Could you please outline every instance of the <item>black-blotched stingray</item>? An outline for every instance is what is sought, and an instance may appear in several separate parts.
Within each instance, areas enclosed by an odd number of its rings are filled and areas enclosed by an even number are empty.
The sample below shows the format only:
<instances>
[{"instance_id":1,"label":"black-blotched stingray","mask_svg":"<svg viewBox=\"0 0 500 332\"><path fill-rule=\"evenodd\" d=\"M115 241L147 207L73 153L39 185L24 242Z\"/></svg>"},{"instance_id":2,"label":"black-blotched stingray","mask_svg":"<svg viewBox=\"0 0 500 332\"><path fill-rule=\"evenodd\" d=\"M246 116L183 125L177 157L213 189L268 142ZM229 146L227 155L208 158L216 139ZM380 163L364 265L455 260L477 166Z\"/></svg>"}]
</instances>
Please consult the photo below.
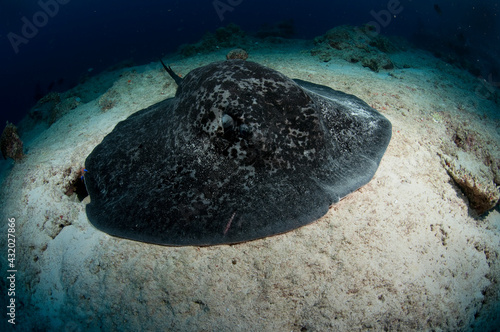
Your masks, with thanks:
<instances>
[{"instance_id":1,"label":"black-blotched stingray","mask_svg":"<svg viewBox=\"0 0 500 332\"><path fill-rule=\"evenodd\" d=\"M326 214L330 205L369 182L375 173L391 138L391 122L357 97L306 81L290 79L278 72L256 63L242 60L229 60L213 63L193 70L182 79L169 72L178 84L177 95L135 113L117 125L90 154L85 161L85 182L91 201L86 208L89 220L97 228L112 235L139 241L167 245L212 245L242 242L289 231L312 222Z\"/></svg>"}]
</instances>

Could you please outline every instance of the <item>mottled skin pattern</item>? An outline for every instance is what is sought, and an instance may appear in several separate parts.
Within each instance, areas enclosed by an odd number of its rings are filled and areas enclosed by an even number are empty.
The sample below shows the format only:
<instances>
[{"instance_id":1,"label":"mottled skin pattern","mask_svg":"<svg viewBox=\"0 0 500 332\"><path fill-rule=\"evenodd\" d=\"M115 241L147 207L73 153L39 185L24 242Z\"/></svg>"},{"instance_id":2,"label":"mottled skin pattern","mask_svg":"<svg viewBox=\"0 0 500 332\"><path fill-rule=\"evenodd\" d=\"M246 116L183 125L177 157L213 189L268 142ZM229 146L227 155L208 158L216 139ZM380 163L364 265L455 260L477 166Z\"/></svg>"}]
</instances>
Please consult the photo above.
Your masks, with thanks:
<instances>
[{"instance_id":1,"label":"mottled skin pattern","mask_svg":"<svg viewBox=\"0 0 500 332\"><path fill-rule=\"evenodd\" d=\"M254 63L241 60L231 60L215 63L193 70L182 81L175 96L138 112L118 124L87 158L85 180L92 202L87 207L87 215L94 226L113 235L141 241L170 245L207 245L241 242L284 232L312 222L326 213L330 205L366 183L373 177L391 136L390 122L358 98L321 86L299 80L293 81L278 72Z\"/></svg>"}]
</instances>

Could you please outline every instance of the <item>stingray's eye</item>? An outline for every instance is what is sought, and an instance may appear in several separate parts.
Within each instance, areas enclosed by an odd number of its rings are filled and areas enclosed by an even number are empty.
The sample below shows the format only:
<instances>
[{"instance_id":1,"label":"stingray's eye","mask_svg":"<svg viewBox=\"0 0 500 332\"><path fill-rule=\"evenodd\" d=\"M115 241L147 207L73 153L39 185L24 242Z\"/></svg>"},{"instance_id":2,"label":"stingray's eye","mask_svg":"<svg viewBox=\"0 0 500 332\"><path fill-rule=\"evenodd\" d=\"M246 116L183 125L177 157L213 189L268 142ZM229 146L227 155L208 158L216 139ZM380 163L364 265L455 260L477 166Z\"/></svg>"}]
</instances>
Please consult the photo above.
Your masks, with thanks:
<instances>
[{"instance_id":1,"label":"stingray's eye","mask_svg":"<svg viewBox=\"0 0 500 332\"><path fill-rule=\"evenodd\" d=\"M234 125L234 121L232 117L227 114L224 114L222 118L222 123L224 131L229 131L233 130Z\"/></svg>"}]
</instances>

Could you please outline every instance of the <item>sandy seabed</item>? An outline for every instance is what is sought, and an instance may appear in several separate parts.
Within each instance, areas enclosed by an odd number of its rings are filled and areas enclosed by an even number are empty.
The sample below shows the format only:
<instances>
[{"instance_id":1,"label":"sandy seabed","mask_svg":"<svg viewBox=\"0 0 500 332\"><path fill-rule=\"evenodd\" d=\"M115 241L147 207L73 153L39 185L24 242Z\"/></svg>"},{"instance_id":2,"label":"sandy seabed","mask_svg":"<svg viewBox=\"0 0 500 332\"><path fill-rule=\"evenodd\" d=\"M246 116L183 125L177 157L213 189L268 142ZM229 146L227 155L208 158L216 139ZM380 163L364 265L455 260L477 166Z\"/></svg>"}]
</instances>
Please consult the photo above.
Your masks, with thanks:
<instances>
[{"instance_id":1,"label":"sandy seabed","mask_svg":"<svg viewBox=\"0 0 500 332\"><path fill-rule=\"evenodd\" d=\"M4 164L1 192L1 248L6 248L7 218L16 218L16 330L117 331L305 331L384 330L485 331L500 327L500 216L498 208L479 217L469 206L468 200L443 167L441 155L449 155L480 173L485 165L473 154L455 146L450 128L466 127L492 156L499 158L499 106L476 91L482 81L421 51L402 52L392 57L398 69L375 73L366 68L340 60L323 63L300 48L281 45L279 49L249 49L250 60L280 71L289 77L306 80L356 95L386 116L393 124L392 140L372 181L333 206L323 218L309 225L287 233L241 244L206 247L165 247L116 238L95 229L87 219L84 202L65 194L69 183L77 178L87 155L117 123L137 111L175 94L176 86L157 63L103 73L64 94L68 98L81 98L82 102L43 131L36 128L23 136L27 155L23 162ZM216 53L184 59L176 58L167 59L175 71L184 75L194 68L225 58L226 49ZM2 253L0 271L7 271L7 255ZM111 108L103 110L103 96L112 99ZM2 278L2 288L7 287L6 278ZM2 324L8 325L2 313Z\"/></svg>"}]
</instances>

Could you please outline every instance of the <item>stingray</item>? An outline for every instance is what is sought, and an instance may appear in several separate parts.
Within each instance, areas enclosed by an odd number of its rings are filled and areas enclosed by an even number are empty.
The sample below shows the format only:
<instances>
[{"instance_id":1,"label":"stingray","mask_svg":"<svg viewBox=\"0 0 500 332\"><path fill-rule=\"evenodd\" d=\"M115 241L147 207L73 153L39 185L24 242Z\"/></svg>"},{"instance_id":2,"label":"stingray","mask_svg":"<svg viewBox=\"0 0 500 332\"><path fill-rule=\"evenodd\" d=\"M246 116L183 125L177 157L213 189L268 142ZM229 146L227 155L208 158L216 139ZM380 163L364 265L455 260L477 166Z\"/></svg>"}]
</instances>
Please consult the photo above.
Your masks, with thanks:
<instances>
[{"instance_id":1,"label":"stingray","mask_svg":"<svg viewBox=\"0 0 500 332\"><path fill-rule=\"evenodd\" d=\"M182 79L166 68L178 85L175 96L134 113L115 127L90 154L85 161L85 183L91 201L86 207L88 219L98 229L115 236L140 241L171 246L192 245L201 246L244 242L286 232L313 222L326 214L330 206L372 180L391 137L391 123L382 115L357 97L320 85L297 79L293 80L276 71L256 63L242 60L229 60L214 63L192 70Z\"/></svg>"}]
</instances>

